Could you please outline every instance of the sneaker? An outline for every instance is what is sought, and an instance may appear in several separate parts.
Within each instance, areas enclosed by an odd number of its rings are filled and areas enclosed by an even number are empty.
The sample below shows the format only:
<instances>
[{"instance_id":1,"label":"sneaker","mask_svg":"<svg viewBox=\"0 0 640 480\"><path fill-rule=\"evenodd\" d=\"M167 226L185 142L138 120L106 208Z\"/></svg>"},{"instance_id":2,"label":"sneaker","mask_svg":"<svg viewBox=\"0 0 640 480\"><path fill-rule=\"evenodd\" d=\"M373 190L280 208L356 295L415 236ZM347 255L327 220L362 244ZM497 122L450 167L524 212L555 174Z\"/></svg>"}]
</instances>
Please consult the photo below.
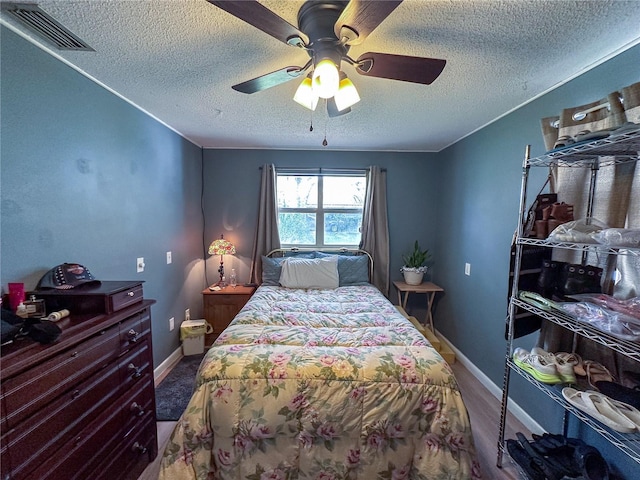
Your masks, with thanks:
<instances>
[{"instance_id":1,"label":"sneaker","mask_svg":"<svg viewBox=\"0 0 640 480\"><path fill-rule=\"evenodd\" d=\"M537 355L543 357L547 363L554 364L558 373L562 379L564 383L576 383L577 379L573 368L580 362L580 357L576 354L571 354L562 352L554 354L555 353L548 352L538 347L534 347L531 352L532 355Z\"/></svg>"},{"instance_id":2,"label":"sneaker","mask_svg":"<svg viewBox=\"0 0 640 480\"><path fill-rule=\"evenodd\" d=\"M564 383L564 382L557 369L555 364L548 361L546 357L529 353L528 351L520 347L519 347L514 350L513 357L514 363L519 367L531 375L537 380L546 384L553 384Z\"/></svg>"}]
</instances>

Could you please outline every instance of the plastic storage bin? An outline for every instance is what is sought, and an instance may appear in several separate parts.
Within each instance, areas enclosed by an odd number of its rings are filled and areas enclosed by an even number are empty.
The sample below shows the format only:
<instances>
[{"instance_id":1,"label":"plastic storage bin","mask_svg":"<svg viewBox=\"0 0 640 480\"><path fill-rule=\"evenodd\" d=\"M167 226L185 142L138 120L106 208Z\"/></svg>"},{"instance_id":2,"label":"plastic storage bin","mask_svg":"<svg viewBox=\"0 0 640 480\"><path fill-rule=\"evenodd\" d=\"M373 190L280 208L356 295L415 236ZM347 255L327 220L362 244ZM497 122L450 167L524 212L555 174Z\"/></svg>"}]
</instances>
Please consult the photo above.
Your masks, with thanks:
<instances>
[{"instance_id":1,"label":"plastic storage bin","mask_svg":"<svg viewBox=\"0 0 640 480\"><path fill-rule=\"evenodd\" d=\"M205 335L208 329L212 329L205 319L201 319L197 320L187 320L182 322L180 329L180 338L182 341L183 356L202 354L204 351Z\"/></svg>"}]
</instances>

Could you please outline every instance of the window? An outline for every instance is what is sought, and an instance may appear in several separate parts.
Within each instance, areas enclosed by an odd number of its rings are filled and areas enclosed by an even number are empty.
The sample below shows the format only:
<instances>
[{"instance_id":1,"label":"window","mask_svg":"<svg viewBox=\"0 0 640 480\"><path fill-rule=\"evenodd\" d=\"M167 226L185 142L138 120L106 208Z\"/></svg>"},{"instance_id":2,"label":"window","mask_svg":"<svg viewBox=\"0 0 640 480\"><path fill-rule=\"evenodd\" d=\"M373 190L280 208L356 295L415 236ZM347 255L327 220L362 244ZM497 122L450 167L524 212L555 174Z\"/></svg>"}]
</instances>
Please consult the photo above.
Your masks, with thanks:
<instances>
[{"instance_id":1,"label":"window","mask_svg":"<svg viewBox=\"0 0 640 480\"><path fill-rule=\"evenodd\" d=\"M317 171L310 173L295 170L285 171L279 170L277 174L278 224L281 245L285 246L328 247L354 247L359 245L361 237L361 227L366 184L366 171L334 171L327 173Z\"/></svg>"}]
</instances>

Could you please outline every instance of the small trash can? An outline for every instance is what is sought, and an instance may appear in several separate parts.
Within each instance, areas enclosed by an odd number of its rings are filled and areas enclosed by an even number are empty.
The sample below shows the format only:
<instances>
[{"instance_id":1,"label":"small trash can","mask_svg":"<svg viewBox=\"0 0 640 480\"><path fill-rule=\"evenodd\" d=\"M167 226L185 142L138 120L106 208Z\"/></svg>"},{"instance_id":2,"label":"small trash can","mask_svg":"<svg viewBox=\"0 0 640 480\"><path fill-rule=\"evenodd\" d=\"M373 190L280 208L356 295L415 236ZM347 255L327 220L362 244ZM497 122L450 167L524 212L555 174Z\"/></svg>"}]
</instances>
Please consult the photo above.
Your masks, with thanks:
<instances>
[{"instance_id":1,"label":"small trash can","mask_svg":"<svg viewBox=\"0 0 640 480\"><path fill-rule=\"evenodd\" d=\"M211 327L204 318L197 320L187 320L182 322L180 329L180 338L182 342L183 356L202 354L204 351L205 335Z\"/></svg>"}]
</instances>

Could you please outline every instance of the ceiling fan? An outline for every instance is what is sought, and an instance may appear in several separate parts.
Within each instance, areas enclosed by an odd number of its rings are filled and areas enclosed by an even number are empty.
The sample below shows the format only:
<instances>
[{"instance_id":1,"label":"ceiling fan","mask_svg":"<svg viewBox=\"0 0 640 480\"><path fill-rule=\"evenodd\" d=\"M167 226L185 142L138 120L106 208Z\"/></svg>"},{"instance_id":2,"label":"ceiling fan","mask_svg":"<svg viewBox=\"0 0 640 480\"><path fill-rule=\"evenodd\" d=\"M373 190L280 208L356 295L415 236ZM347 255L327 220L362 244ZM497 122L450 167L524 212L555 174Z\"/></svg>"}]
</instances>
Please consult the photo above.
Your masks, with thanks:
<instances>
[{"instance_id":1,"label":"ceiling fan","mask_svg":"<svg viewBox=\"0 0 640 480\"><path fill-rule=\"evenodd\" d=\"M294 97L295 101L312 110L316 108L319 98L326 98L329 116L338 116L349 112L351 106L360 100L357 90L341 68L342 62L352 65L358 73L362 75L429 85L443 72L446 60L375 52L364 53L354 60L348 54L350 47L362 43L375 29L402 1L351 0L347 1L325 0L307 0L300 8L297 18L299 27L295 27L256 0L207 0L212 4L288 45L306 50L311 59L303 66L289 66L232 86L235 91L250 94L270 88L300 77L304 78ZM310 74L304 74L311 68Z\"/></svg>"}]
</instances>

